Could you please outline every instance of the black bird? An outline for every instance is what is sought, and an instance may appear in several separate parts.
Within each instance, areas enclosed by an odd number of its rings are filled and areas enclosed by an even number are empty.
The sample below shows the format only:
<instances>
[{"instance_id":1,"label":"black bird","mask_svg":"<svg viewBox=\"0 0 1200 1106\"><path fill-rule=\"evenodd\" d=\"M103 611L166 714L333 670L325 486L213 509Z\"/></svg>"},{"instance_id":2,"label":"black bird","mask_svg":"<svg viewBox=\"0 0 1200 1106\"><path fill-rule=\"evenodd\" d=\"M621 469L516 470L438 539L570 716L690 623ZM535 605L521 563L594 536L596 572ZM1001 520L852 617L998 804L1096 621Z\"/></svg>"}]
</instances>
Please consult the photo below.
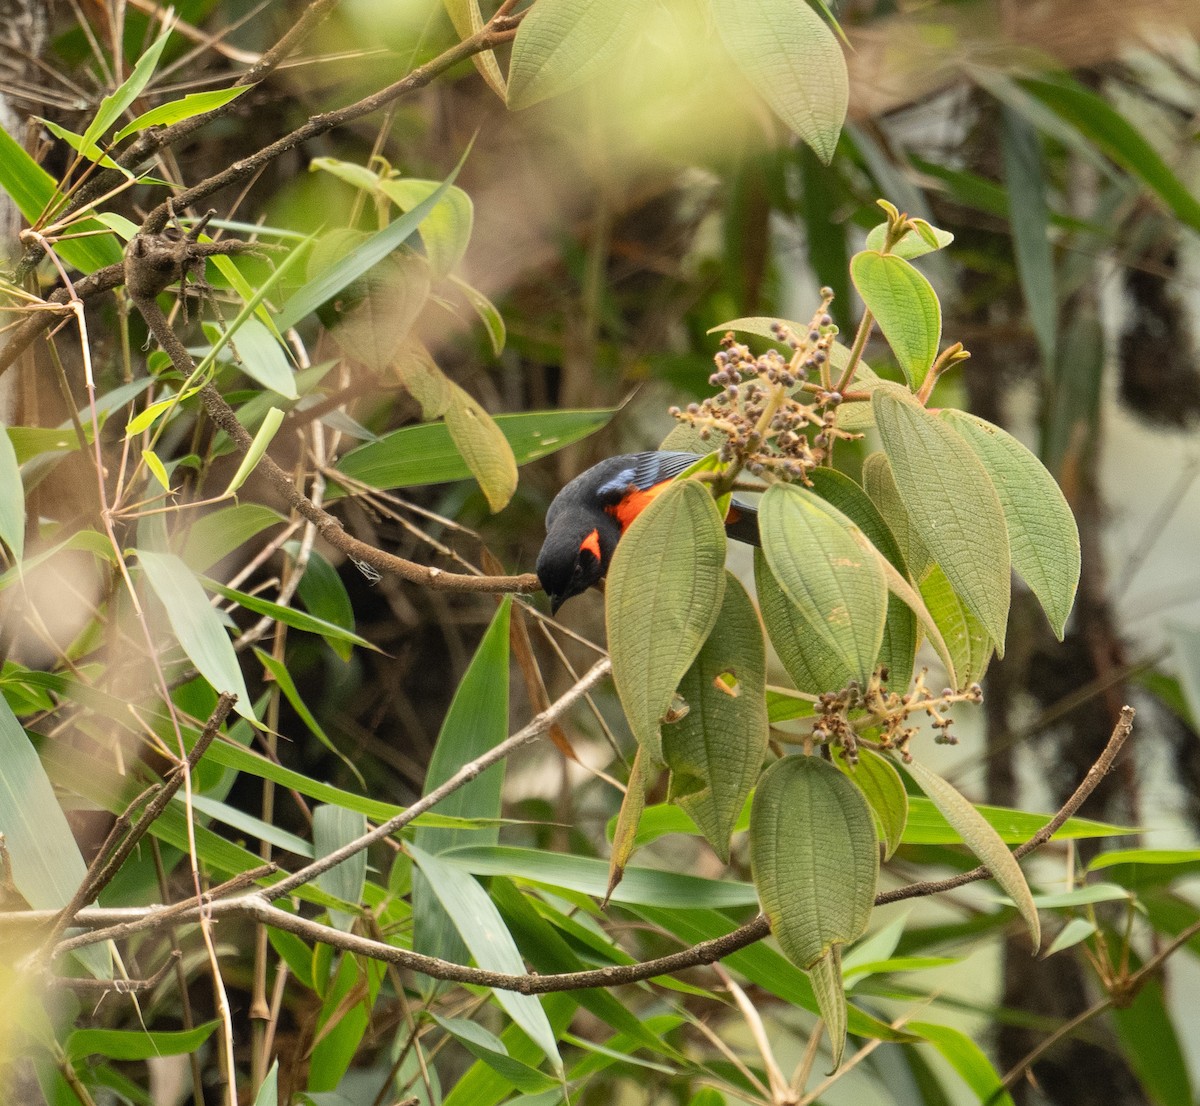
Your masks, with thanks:
<instances>
[{"instance_id":1,"label":"black bird","mask_svg":"<svg viewBox=\"0 0 1200 1106\"><path fill-rule=\"evenodd\" d=\"M696 454L676 451L649 451L612 457L596 464L566 484L553 500L546 514L547 535L537 560L536 573L550 600L552 613L556 613L565 601L580 594L605 576L618 541L637 515L677 476L700 459ZM739 540L758 545L757 511L739 500L732 505L725 520L728 534Z\"/></svg>"}]
</instances>

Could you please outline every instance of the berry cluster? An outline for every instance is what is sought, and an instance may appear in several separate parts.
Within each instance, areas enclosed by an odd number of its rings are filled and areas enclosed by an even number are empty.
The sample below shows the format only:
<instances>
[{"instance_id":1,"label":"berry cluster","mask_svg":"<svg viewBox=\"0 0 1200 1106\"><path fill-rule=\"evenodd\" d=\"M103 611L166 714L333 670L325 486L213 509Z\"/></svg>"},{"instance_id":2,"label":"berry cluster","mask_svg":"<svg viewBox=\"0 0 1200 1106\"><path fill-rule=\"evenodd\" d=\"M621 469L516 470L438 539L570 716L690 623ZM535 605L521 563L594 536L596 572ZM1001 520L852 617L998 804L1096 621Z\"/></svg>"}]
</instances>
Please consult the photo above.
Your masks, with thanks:
<instances>
[{"instance_id":1,"label":"berry cluster","mask_svg":"<svg viewBox=\"0 0 1200 1106\"><path fill-rule=\"evenodd\" d=\"M776 340L791 351L790 358L774 348L756 356L731 333L726 334L714 359L716 369L708 381L721 391L702 402L670 410L673 416L697 428L701 440L717 437L721 462L731 462L757 476L771 475L778 479L807 481L807 473L815 466L829 464L835 440L857 437L836 427L837 411L845 398L831 378L832 353L838 329L828 311L834 293L823 287L820 305L808 326L799 333L783 321L775 321L770 328Z\"/></svg>"}]
</instances>

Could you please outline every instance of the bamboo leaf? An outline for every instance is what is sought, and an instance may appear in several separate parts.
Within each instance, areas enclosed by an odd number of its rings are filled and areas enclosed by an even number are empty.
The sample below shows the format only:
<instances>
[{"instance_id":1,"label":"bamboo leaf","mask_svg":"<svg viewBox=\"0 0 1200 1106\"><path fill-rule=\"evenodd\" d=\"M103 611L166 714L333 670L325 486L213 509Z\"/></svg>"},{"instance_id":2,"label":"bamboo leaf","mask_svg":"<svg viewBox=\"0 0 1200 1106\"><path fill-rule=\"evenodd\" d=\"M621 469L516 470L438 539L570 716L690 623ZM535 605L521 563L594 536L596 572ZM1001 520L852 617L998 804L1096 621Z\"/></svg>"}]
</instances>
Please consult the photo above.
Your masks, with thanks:
<instances>
[{"instance_id":1,"label":"bamboo leaf","mask_svg":"<svg viewBox=\"0 0 1200 1106\"><path fill-rule=\"evenodd\" d=\"M258 725L237 657L219 616L210 604L199 581L183 561L174 554L139 549L138 561L145 579L164 608L173 633L196 670L219 692L231 692L238 697L234 709L253 725Z\"/></svg>"},{"instance_id":2,"label":"bamboo leaf","mask_svg":"<svg viewBox=\"0 0 1200 1106\"><path fill-rule=\"evenodd\" d=\"M451 186L423 220L418 231L435 278L445 277L455 268L465 253L473 230L474 208L470 196L460 188ZM404 178L379 180L378 189L405 212L411 210L441 187L438 181Z\"/></svg>"},{"instance_id":3,"label":"bamboo leaf","mask_svg":"<svg viewBox=\"0 0 1200 1106\"><path fill-rule=\"evenodd\" d=\"M339 805L318 805L313 812L313 845L315 858L322 858L362 836L367 830L366 818ZM367 852L361 850L317 877L318 886L336 898L352 903L361 902L367 874ZM330 910L330 924L343 931L350 932L357 916L336 910Z\"/></svg>"},{"instance_id":4,"label":"bamboo leaf","mask_svg":"<svg viewBox=\"0 0 1200 1106\"><path fill-rule=\"evenodd\" d=\"M283 421L284 413L280 408L272 407L267 412L237 470L223 494L222 498L231 496L241 488L265 453Z\"/></svg>"},{"instance_id":5,"label":"bamboo leaf","mask_svg":"<svg viewBox=\"0 0 1200 1106\"><path fill-rule=\"evenodd\" d=\"M212 111L230 102L249 90L251 86L246 85L185 95L180 99L159 105L140 115L116 132L113 142L118 142L132 134L145 130L152 126L165 126Z\"/></svg>"},{"instance_id":6,"label":"bamboo leaf","mask_svg":"<svg viewBox=\"0 0 1200 1106\"><path fill-rule=\"evenodd\" d=\"M608 573L606 596L606 621L614 681L632 731L654 765L662 763L660 727L670 707L680 681L691 666L716 622L725 586L725 531L718 508L706 489L696 481L686 480L674 483L639 514L618 545Z\"/></svg>"},{"instance_id":7,"label":"bamboo leaf","mask_svg":"<svg viewBox=\"0 0 1200 1106\"><path fill-rule=\"evenodd\" d=\"M125 82L102 100L96 114L83 136L83 146L87 147L97 144L133 102L140 96L152 77L171 33L169 27L154 41L140 57Z\"/></svg>"},{"instance_id":8,"label":"bamboo leaf","mask_svg":"<svg viewBox=\"0 0 1200 1106\"><path fill-rule=\"evenodd\" d=\"M0 541L7 545L15 561L22 561L24 554L24 542L26 519L24 488L16 453L6 427L0 422Z\"/></svg>"}]
</instances>

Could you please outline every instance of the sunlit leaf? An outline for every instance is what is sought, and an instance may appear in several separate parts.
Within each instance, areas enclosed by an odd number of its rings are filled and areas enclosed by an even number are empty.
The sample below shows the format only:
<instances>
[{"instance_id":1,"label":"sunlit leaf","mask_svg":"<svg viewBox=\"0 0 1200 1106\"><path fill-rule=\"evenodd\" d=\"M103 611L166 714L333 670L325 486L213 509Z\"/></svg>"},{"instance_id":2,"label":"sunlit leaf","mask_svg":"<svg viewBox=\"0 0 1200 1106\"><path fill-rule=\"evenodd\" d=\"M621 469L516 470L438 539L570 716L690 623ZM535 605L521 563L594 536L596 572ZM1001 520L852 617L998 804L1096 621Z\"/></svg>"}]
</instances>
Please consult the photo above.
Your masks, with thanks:
<instances>
[{"instance_id":1,"label":"sunlit leaf","mask_svg":"<svg viewBox=\"0 0 1200 1106\"><path fill-rule=\"evenodd\" d=\"M493 512L501 510L510 500L517 487L517 464L512 447L496 422L473 397L456 385L451 384L449 402L445 415L445 423L455 446L476 479Z\"/></svg>"},{"instance_id":2,"label":"sunlit leaf","mask_svg":"<svg viewBox=\"0 0 1200 1106\"><path fill-rule=\"evenodd\" d=\"M482 30L484 23L478 0L444 0L444 5L460 38L465 39ZM506 96L506 84L493 50L474 54L471 59L487 84L503 101Z\"/></svg>"},{"instance_id":3,"label":"sunlit leaf","mask_svg":"<svg viewBox=\"0 0 1200 1106\"><path fill-rule=\"evenodd\" d=\"M125 111L141 94L152 77L171 33L169 29L161 34L140 56L129 76L114 92L104 97L94 117L83 136L83 143L85 147L98 143Z\"/></svg>"},{"instance_id":4,"label":"sunlit leaf","mask_svg":"<svg viewBox=\"0 0 1200 1106\"><path fill-rule=\"evenodd\" d=\"M349 452L338 463L337 470L372 487L386 489L440 483L471 478L472 472L455 446L444 423L427 423L403 428ZM518 465L537 459L573 443L603 427L616 412L611 409L535 412L496 416L494 421L509 442ZM344 492L335 485L330 490L329 498L336 498Z\"/></svg>"},{"instance_id":5,"label":"sunlit leaf","mask_svg":"<svg viewBox=\"0 0 1200 1106\"><path fill-rule=\"evenodd\" d=\"M140 115L117 131L113 141L118 142L131 134L147 129L152 126L165 126L209 112L223 106L249 90L250 85L188 94L178 100L162 104Z\"/></svg>"},{"instance_id":6,"label":"sunlit leaf","mask_svg":"<svg viewBox=\"0 0 1200 1106\"><path fill-rule=\"evenodd\" d=\"M710 10L722 41L739 70L791 130L806 142L827 165L832 160L848 105L848 77L843 53L832 31L804 0L713 0Z\"/></svg>"},{"instance_id":7,"label":"sunlit leaf","mask_svg":"<svg viewBox=\"0 0 1200 1106\"><path fill-rule=\"evenodd\" d=\"M451 275L451 281L460 291L470 304L484 325L494 355L499 357L505 348L507 332L503 317L490 299L475 287Z\"/></svg>"},{"instance_id":8,"label":"sunlit leaf","mask_svg":"<svg viewBox=\"0 0 1200 1106\"><path fill-rule=\"evenodd\" d=\"M188 658L199 672L219 692L231 692L238 697L233 709L253 724L257 724L236 654L220 617L210 604L198 579L182 560L173 554L139 549L138 560L146 580L165 610L172 630Z\"/></svg>"},{"instance_id":9,"label":"sunlit leaf","mask_svg":"<svg viewBox=\"0 0 1200 1106\"><path fill-rule=\"evenodd\" d=\"M1026 923L1035 949L1040 945L1040 924L1037 911L1028 885L1017 861L997 833L968 800L944 779L915 760L905 766L908 773L961 837L968 847L990 871L993 877L1013 900Z\"/></svg>"},{"instance_id":10,"label":"sunlit leaf","mask_svg":"<svg viewBox=\"0 0 1200 1106\"><path fill-rule=\"evenodd\" d=\"M25 518L25 494L16 454L6 427L0 422L0 541L7 545L15 560L20 561L24 556Z\"/></svg>"},{"instance_id":11,"label":"sunlit leaf","mask_svg":"<svg viewBox=\"0 0 1200 1106\"><path fill-rule=\"evenodd\" d=\"M125 1061L143 1061L157 1056L184 1055L196 1052L221 1023L215 1019L189 1030L155 1030L137 1029L131 1030L86 1028L73 1030L67 1038L64 1051L71 1062L77 1062L93 1055L100 1055L111 1059Z\"/></svg>"},{"instance_id":12,"label":"sunlit leaf","mask_svg":"<svg viewBox=\"0 0 1200 1106\"><path fill-rule=\"evenodd\" d=\"M660 729L681 680L695 659L717 620L725 585L725 531L717 506L704 486L690 479L674 483L637 516L617 547L608 573L605 609L608 641L613 663L613 677L632 731L654 765L662 762Z\"/></svg>"},{"instance_id":13,"label":"sunlit leaf","mask_svg":"<svg viewBox=\"0 0 1200 1106\"><path fill-rule=\"evenodd\" d=\"M283 421L285 412L272 406L258 429L237 470L223 493L223 497L231 496L241 488L265 453Z\"/></svg>"},{"instance_id":14,"label":"sunlit leaf","mask_svg":"<svg viewBox=\"0 0 1200 1106\"><path fill-rule=\"evenodd\" d=\"M930 282L907 261L898 256L867 250L855 255L851 262L851 276L860 295L882 331L912 387L920 388L937 355L941 336L941 312L939 302Z\"/></svg>"},{"instance_id":15,"label":"sunlit leaf","mask_svg":"<svg viewBox=\"0 0 1200 1106\"><path fill-rule=\"evenodd\" d=\"M762 629L751 601L737 578L729 573L717 625L677 688L688 709L683 717L662 727L663 758L671 771L670 798L689 813L719 856L728 863L730 834L761 769L767 746L768 732L765 693L765 652Z\"/></svg>"},{"instance_id":16,"label":"sunlit leaf","mask_svg":"<svg viewBox=\"0 0 1200 1106\"><path fill-rule=\"evenodd\" d=\"M412 856L479 968L523 976L527 969L494 904L476 880L456 865L429 854L414 846L410 846ZM497 989L494 996L507 1013L532 1039L558 1072L563 1071L555 1035L536 997Z\"/></svg>"},{"instance_id":17,"label":"sunlit leaf","mask_svg":"<svg viewBox=\"0 0 1200 1106\"><path fill-rule=\"evenodd\" d=\"M339 805L318 805L313 811L313 845L315 858L323 858L362 836L367 830L366 818ZM361 901L367 872L367 852L361 850L317 877L318 885L337 898L354 903ZM330 911L330 921L336 928L349 932L357 916L338 911Z\"/></svg>"},{"instance_id":18,"label":"sunlit leaf","mask_svg":"<svg viewBox=\"0 0 1200 1106\"><path fill-rule=\"evenodd\" d=\"M907 231L899 241L894 244L890 252L894 256L910 260L947 247L954 241L954 234L936 227L929 227L937 243L936 247L914 230ZM886 241L888 224L884 222L875 226L867 235L865 246L867 250L882 251Z\"/></svg>"},{"instance_id":19,"label":"sunlit leaf","mask_svg":"<svg viewBox=\"0 0 1200 1106\"><path fill-rule=\"evenodd\" d=\"M467 248L473 228L474 208L470 196L460 188L451 185L421 223L419 233L434 276L443 277L449 274L461 260ZM379 180L378 189L405 212L411 210L441 187L438 181L403 178Z\"/></svg>"},{"instance_id":20,"label":"sunlit leaf","mask_svg":"<svg viewBox=\"0 0 1200 1106\"><path fill-rule=\"evenodd\" d=\"M525 108L603 75L624 54L636 37L644 5L641 0L539 0L523 21L515 37L508 73L507 104L514 110Z\"/></svg>"}]
</instances>

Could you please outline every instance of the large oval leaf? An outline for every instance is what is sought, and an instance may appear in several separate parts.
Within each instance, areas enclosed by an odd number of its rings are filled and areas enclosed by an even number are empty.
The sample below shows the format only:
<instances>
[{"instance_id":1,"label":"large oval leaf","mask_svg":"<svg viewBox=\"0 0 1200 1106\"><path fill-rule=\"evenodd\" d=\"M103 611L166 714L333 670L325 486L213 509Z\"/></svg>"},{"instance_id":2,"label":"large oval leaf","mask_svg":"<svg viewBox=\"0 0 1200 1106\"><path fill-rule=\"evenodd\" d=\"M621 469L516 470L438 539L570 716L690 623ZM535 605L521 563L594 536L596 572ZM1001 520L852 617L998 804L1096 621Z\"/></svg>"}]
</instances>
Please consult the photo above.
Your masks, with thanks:
<instances>
[{"instance_id":1,"label":"large oval leaf","mask_svg":"<svg viewBox=\"0 0 1200 1106\"><path fill-rule=\"evenodd\" d=\"M852 767L841 758L835 759L835 764L855 781L870 805L877 819L885 849L884 859L889 859L901 842L908 819L909 801L902 779L890 760L865 746L858 749L858 763Z\"/></svg>"},{"instance_id":2,"label":"large oval leaf","mask_svg":"<svg viewBox=\"0 0 1200 1106\"><path fill-rule=\"evenodd\" d=\"M838 509L859 527L871 543L891 564L901 576L908 576L907 567L899 546L879 511L863 489L848 476L832 468L818 467L809 474L813 489L823 499ZM897 594L889 592L883 643L876 663L887 668L889 686L900 689L906 688L912 675L918 639L916 615Z\"/></svg>"},{"instance_id":3,"label":"large oval leaf","mask_svg":"<svg viewBox=\"0 0 1200 1106\"><path fill-rule=\"evenodd\" d=\"M875 318L912 387L919 388L928 373L937 354L941 333L941 314L939 301L929 281L906 260L896 255L867 250L855 255L850 264L851 277L867 308Z\"/></svg>"},{"instance_id":4,"label":"large oval leaf","mask_svg":"<svg viewBox=\"0 0 1200 1106\"><path fill-rule=\"evenodd\" d=\"M794 485L777 484L768 489L760 504L760 528L763 552L773 576L825 645L864 687L875 667L882 642L888 600L884 574L867 539L850 519L814 493Z\"/></svg>"},{"instance_id":5,"label":"large oval leaf","mask_svg":"<svg viewBox=\"0 0 1200 1106\"><path fill-rule=\"evenodd\" d=\"M454 443L476 479L493 512L499 511L508 503L516 489L518 479L517 466L512 447L494 420L475 399L457 385L451 384L448 407L445 413L445 422Z\"/></svg>"},{"instance_id":6,"label":"large oval leaf","mask_svg":"<svg viewBox=\"0 0 1200 1106\"><path fill-rule=\"evenodd\" d=\"M763 910L784 953L800 967L807 968L834 946L852 941L865 932L873 908L879 864L879 850L871 810L861 791L832 765L817 756L796 755L779 760L764 773L758 785L751 812L750 846L753 877Z\"/></svg>"},{"instance_id":7,"label":"large oval leaf","mask_svg":"<svg viewBox=\"0 0 1200 1106\"><path fill-rule=\"evenodd\" d=\"M760 549L754 551L756 589L761 612L768 636L784 668L798 691L813 695L843 689L854 676L844 662L829 649L803 612L793 604L774 578Z\"/></svg>"},{"instance_id":8,"label":"large oval leaf","mask_svg":"<svg viewBox=\"0 0 1200 1106\"><path fill-rule=\"evenodd\" d=\"M980 622L962 601L940 567L934 563L920 582L920 592L929 613L936 624L948 649L954 670L951 680L961 689L982 679L993 652L992 641Z\"/></svg>"},{"instance_id":9,"label":"large oval leaf","mask_svg":"<svg viewBox=\"0 0 1200 1106\"><path fill-rule=\"evenodd\" d=\"M1031 892L1017 861L997 832L966 798L944 779L916 761L905 766L908 773L973 853L989 870L993 877L1013 900L1026 923L1035 949L1040 946L1040 923Z\"/></svg>"},{"instance_id":10,"label":"large oval leaf","mask_svg":"<svg viewBox=\"0 0 1200 1106\"><path fill-rule=\"evenodd\" d=\"M805 0L712 0L711 9L721 40L741 72L789 128L805 141L827 165L832 159L846 114L848 99L848 80L845 60L833 32Z\"/></svg>"},{"instance_id":11,"label":"large oval leaf","mask_svg":"<svg viewBox=\"0 0 1200 1106\"><path fill-rule=\"evenodd\" d=\"M511 109L522 109L581 84L606 72L625 52L636 36L644 0L539 0L522 23L515 38L508 74L507 104Z\"/></svg>"},{"instance_id":12,"label":"large oval leaf","mask_svg":"<svg viewBox=\"0 0 1200 1106\"><path fill-rule=\"evenodd\" d=\"M765 691L765 648L758 616L745 590L737 578L727 574L724 599L715 629L678 687L689 709L684 717L662 728L663 757L671 771L670 798L689 814L722 860L729 861L729 839L746 799L758 777L767 748L768 724Z\"/></svg>"},{"instance_id":13,"label":"large oval leaf","mask_svg":"<svg viewBox=\"0 0 1200 1106\"><path fill-rule=\"evenodd\" d=\"M912 578L919 579L932 560L927 550L921 542L918 531L903 504L887 455L879 451L869 454L863 464L862 481L864 489L879 511L900 549Z\"/></svg>"},{"instance_id":14,"label":"large oval leaf","mask_svg":"<svg viewBox=\"0 0 1200 1106\"><path fill-rule=\"evenodd\" d=\"M1035 455L1007 431L964 411L946 410L939 413L967 440L991 475L1004 512L1014 569L1027 583L1041 603L1059 640L1063 638L1065 623L1074 602L1081 566L1079 537L1075 519L1056 481Z\"/></svg>"},{"instance_id":15,"label":"large oval leaf","mask_svg":"<svg viewBox=\"0 0 1200 1106\"><path fill-rule=\"evenodd\" d=\"M660 727L678 687L716 623L725 587L725 532L720 514L709 492L700 483L686 479L671 486L637 517L619 544L609 569L606 598L606 623L614 680L632 731L655 765L662 763Z\"/></svg>"},{"instance_id":16,"label":"large oval leaf","mask_svg":"<svg viewBox=\"0 0 1200 1106\"><path fill-rule=\"evenodd\" d=\"M947 423L920 406L903 387L882 384L872 395L876 421L904 507L916 526L922 543L944 571L957 593L980 620L1002 656L1010 596L1010 553L1003 509L991 477L966 441Z\"/></svg>"}]
</instances>

